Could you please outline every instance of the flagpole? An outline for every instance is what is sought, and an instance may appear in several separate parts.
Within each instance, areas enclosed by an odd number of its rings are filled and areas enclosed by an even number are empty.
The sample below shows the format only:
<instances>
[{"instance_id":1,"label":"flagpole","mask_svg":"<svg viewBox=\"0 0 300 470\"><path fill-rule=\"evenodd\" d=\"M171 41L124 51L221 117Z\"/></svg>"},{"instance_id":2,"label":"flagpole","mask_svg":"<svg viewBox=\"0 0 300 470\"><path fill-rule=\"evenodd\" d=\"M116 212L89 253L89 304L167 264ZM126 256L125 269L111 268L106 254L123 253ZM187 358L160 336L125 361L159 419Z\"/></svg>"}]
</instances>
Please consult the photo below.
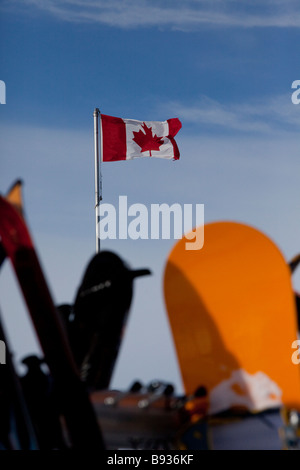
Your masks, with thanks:
<instances>
[{"instance_id":1,"label":"flagpole","mask_svg":"<svg viewBox=\"0 0 300 470\"><path fill-rule=\"evenodd\" d=\"M101 163L101 159L99 153L99 122L100 110L96 107L93 114L94 120L94 142L95 164L95 204L96 238L96 253L100 253L100 235L99 231L100 211L100 202L102 199L102 184Z\"/></svg>"}]
</instances>

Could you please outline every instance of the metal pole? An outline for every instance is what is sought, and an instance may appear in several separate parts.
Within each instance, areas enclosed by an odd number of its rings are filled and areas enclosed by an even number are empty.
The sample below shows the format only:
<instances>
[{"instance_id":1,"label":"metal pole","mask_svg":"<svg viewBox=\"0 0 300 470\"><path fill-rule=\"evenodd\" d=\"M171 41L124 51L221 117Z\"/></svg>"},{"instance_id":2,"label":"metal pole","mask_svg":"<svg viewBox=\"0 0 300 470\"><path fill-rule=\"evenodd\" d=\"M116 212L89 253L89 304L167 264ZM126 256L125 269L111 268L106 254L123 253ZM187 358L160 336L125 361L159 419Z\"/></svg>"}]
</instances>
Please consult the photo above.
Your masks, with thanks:
<instances>
[{"instance_id":1,"label":"metal pole","mask_svg":"<svg viewBox=\"0 0 300 470\"><path fill-rule=\"evenodd\" d=\"M95 204L96 238L96 253L100 252L100 235L99 230L100 212L99 214L100 206L100 202L102 199L102 178L100 166L99 149L99 134L98 125L100 112L98 108L95 108L93 113L94 119L94 141L95 163Z\"/></svg>"}]
</instances>

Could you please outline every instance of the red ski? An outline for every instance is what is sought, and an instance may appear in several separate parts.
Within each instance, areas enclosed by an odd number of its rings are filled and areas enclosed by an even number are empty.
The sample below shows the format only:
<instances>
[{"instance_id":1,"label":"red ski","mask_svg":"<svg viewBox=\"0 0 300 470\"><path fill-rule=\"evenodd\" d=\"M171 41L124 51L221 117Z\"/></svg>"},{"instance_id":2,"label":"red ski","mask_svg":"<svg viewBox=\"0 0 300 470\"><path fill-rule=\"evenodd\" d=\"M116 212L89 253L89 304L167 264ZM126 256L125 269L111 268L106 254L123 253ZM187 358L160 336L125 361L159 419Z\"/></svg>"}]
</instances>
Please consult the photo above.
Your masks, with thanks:
<instances>
[{"instance_id":1,"label":"red ski","mask_svg":"<svg viewBox=\"0 0 300 470\"><path fill-rule=\"evenodd\" d=\"M83 449L91 448L101 450L105 448L100 428L85 385L81 380L67 339L65 335L61 321L51 296L42 270L27 226L23 216L14 203L9 201L9 198L0 196L0 234L2 247L12 264L30 314L33 323L58 393L60 409L65 421L71 449Z\"/></svg>"}]
</instances>

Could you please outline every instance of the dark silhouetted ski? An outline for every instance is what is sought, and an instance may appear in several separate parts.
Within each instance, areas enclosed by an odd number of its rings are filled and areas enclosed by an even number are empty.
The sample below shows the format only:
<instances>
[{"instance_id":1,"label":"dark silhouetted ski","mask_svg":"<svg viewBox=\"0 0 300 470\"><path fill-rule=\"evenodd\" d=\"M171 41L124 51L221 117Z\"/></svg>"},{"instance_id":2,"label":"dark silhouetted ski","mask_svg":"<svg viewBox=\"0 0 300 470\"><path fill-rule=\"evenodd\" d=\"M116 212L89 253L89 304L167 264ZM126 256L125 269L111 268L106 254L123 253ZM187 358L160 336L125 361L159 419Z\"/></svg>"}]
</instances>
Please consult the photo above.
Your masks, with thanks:
<instances>
[{"instance_id":1,"label":"dark silhouetted ski","mask_svg":"<svg viewBox=\"0 0 300 470\"><path fill-rule=\"evenodd\" d=\"M133 281L136 277L151 274L148 269L131 270L118 255L108 251L102 251L94 256L90 261L86 269L75 299L74 306L63 305L58 307L64 318L74 356L77 364L80 369L82 378L91 389L101 389L108 388L119 349L133 295Z\"/></svg>"}]
</instances>

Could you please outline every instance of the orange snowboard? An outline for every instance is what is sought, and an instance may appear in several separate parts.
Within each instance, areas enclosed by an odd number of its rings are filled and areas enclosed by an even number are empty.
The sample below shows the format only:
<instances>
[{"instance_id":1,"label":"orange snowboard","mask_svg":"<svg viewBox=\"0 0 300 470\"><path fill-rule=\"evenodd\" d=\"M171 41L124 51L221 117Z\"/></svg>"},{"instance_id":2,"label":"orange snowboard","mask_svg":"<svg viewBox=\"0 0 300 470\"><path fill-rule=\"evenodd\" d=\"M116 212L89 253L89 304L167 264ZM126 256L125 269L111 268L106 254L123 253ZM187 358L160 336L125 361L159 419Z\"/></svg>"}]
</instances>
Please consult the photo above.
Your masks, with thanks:
<instances>
[{"instance_id":1,"label":"orange snowboard","mask_svg":"<svg viewBox=\"0 0 300 470\"><path fill-rule=\"evenodd\" d=\"M253 412L284 406L300 410L300 367L292 363L292 344L297 338L297 324L295 303L289 267L276 245L260 231L242 224L230 222L219 222L205 225L203 249L196 251L185 251L186 238L179 240L171 252L167 261L164 278L164 293L167 310L186 394L194 393L199 386L207 387L209 402L209 415L238 407Z\"/></svg>"}]
</instances>

